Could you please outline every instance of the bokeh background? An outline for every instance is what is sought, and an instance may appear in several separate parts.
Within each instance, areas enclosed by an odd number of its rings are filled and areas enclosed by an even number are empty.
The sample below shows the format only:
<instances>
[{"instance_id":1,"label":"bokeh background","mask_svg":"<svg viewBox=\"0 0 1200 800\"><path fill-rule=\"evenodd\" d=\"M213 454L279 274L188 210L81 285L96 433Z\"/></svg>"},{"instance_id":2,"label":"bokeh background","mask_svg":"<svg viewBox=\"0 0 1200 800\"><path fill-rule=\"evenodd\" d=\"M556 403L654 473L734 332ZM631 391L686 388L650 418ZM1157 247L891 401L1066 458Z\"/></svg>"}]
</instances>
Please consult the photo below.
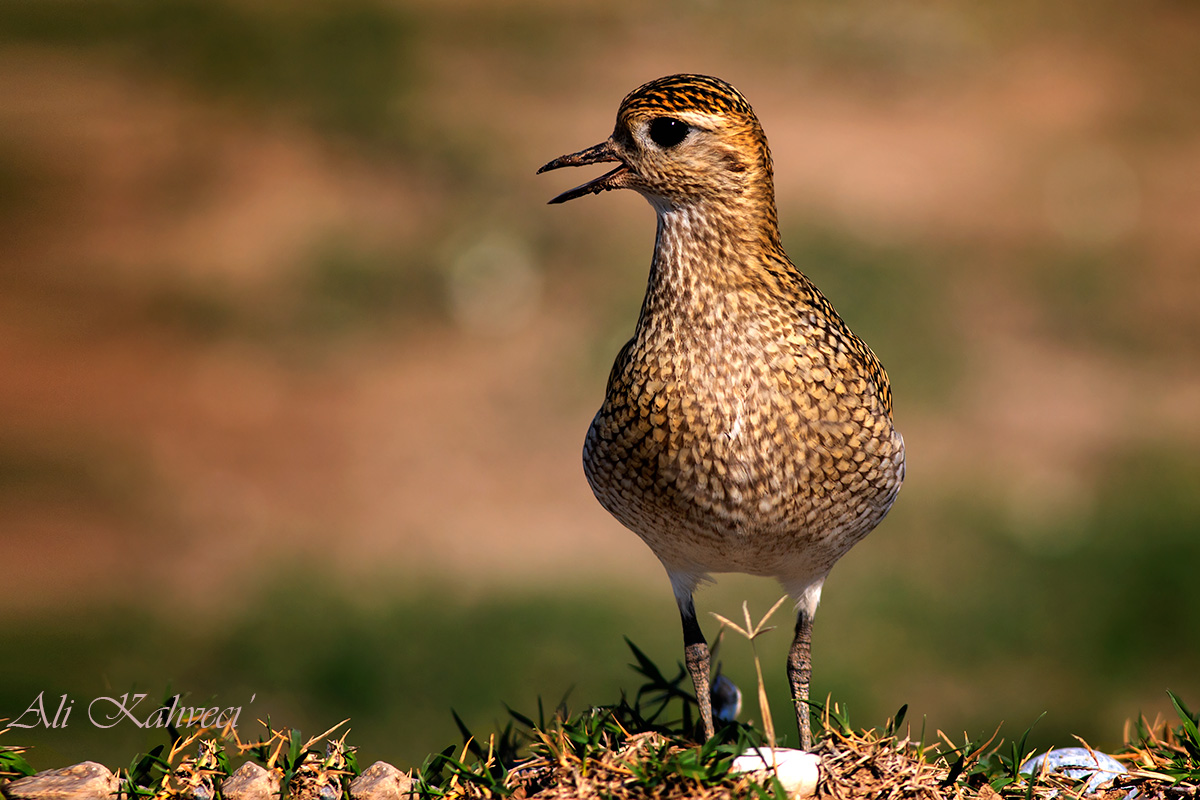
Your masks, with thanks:
<instances>
[{"instance_id":1,"label":"bokeh background","mask_svg":"<svg viewBox=\"0 0 1200 800\"><path fill-rule=\"evenodd\" d=\"M681 70L718 74L740 87L754 105L774 147L784 245L889 368L909 457L907 482L891 517L833 571L816 625L814 697L833 696L859 725L878 725L904 703L929 732L1019 735L1045 710L1033 742L1117 747L1125 719L1169 712L1168 687L1200 705L1200 7L1193 3L893 2L421 2L236 3L214 0L7 0L0 11L0 718L18 716L39 692L77 701L67 729L10 731L0 744L36 744L28 758L41 769L90 758L118 767L164 737L126 724L100 731L84 715L91 697L186 692L190 704L244 705L244 713L315 734L348 716L364 763L382 757L407 767L458 739L450 708L485 736L513 708L606 703L639 686L622 635L669 669L682 657L677 615L665 576L648 550L597 506L581 474L579 450L615 352L633 328L654 238L653 212L633 193L615 193L548 208L544 201L593 173L533 175L539 164L607 137L621 96L647 80ZM697 596L702 611L763 613L781 593L771 582L730 576ZM783 667L789 621L760 643L781 730L791 731ZM747 688L754 679L748 646L726 641L723 671Z\"/></svg>"}]
</instances>

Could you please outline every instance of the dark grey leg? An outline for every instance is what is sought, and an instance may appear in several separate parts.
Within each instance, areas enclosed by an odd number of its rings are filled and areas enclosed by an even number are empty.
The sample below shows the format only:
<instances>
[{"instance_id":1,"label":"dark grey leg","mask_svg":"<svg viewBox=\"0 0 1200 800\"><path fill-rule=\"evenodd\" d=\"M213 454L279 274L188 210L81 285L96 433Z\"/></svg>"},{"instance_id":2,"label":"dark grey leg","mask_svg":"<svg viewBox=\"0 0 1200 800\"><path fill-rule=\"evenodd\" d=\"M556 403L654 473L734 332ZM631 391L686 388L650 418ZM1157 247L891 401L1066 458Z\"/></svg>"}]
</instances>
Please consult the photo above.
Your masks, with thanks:
<instances>
[{"instance_id":1,"label":"dark grey leg","mask_svg":"<svg viewBox=\"0 0 1200 800\"><path fill-rule=\"evenodd\" d=\"M797 615L794 640L788 658L787 669L793 700L795 704L801 749L807 751L811 749L812 743L809 706L809 690L811 675L811 644L812 618L804 610L800 610Z\"/></svg>"},{"instance_id":2,"label":"dark grey leg","mask_svg":"<svg viewBox=\"0 0 1200 800\"><path fill-rule=\"evenodd\" d=\"M706 740L714 736L714 728L709 677L710 671L710 653L705 639L697 621L692 600L689 596L686 601L679 604L683 628L685 651L685 663L692 678L699 707L704 734Z\"/></svg>"}]
</instances>

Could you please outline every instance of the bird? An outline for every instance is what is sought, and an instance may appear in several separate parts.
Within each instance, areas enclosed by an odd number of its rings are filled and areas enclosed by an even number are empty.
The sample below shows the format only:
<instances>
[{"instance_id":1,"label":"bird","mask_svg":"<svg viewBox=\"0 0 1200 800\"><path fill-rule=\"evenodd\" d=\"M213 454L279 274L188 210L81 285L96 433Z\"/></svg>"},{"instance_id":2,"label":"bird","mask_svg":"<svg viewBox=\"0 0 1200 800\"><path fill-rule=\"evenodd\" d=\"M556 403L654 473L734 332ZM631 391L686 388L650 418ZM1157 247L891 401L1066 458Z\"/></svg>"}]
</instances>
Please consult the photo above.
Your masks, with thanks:
<instances>
[{"instance_id":1,"label":"bird","mask_svg":"<svg viewBox=\"0 0 1200 800\"><path fill-rule=\"evenodd\" d=\"M601 506L648 545L667 572L682 620L685 664L693 682L705 740L714 737L708 645L696 617L693 593L714 574L734 572L776 578L796 603L796 623L786 665L802 750L812 748L809 699L812 621L832 565L879 524L894 503L905 475L904 441L893 425L890 380L876 355L848 326L815 284L789 259L782 245L776 210L772 158L762 126L746 98L726 80L698 74L676 74L653 80L627 94L620 103L613 133L600 144L549 161L538 172L609 162L616 168L550 200L551 205L616 189L632 189L647 199L657 214L657 230L647 287L633 335L617 354L602 403L586 433L583 454L585 476Z\"/></svg>"}]
</instances>

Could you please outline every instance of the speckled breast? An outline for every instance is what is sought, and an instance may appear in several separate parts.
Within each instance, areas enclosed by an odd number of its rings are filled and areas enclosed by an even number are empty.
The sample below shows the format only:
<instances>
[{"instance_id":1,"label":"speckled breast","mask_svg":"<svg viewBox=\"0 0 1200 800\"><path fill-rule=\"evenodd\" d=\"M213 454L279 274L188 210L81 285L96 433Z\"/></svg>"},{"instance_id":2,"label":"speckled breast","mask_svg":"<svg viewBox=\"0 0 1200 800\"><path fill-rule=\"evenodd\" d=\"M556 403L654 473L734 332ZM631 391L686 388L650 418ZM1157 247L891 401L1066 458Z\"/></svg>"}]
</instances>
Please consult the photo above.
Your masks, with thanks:
<instances>
[{"instance_id":1,"label":"speckled breast","mask_svg":"<svg viewBox=\"0 0 1200 800\"><path fill-rule=\"evenodd\" d=\"M822 577L849 548L876 526L892 505L904 476L903 444L870 369L847 343L814 331L792 330L771 339L696 343L680 350L678 336L636 336L617 357L604 401L587 434L584 449L584 470L597 498L619 521L639 535L668 567L698 572L740 572L781 577Z\"/></svg>"}]
</instances>

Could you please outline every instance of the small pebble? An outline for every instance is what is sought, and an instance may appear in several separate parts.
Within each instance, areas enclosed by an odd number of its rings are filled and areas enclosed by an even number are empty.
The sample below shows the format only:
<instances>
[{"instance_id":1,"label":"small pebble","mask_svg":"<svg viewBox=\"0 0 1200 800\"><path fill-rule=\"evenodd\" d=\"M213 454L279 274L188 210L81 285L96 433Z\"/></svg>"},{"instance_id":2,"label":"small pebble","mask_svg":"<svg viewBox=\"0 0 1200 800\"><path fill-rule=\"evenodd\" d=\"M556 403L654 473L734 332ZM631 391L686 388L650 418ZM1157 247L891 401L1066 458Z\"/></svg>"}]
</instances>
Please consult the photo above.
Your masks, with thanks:
<instances>
[{"instance_id":1,"label":"small pebble","mask_svg":"<svg viewBox=\"0 0 1200 800\"><path fill-rule=\"evenodd\" d=\"M353 800L405 800L412 795L412 778L387 762L377 761L365 770L350 783L350 793Z\"/></svg>"},{"instance_id":2,"label":"small pebble","mask_svg":"<svg viewBox=\"0 0 1200 800\"><path fill-rule=\"evenodd\" d=\"M267 770L255 763L249 761L244 764L222 783L222 794L225 800L273 800L280 796L280 778L277 772Z\"/></svg>"},{"instance_id":3,"label":"small pebble","mask_svg":"<svg viewBox=\"0 0 1200 800\"><path fill-rule=\"evenodd\" d=\"M1071 747L1055 749L1032 757L1022 764L1019 770L1021 774L1033 775L1040 774L1044 766L1047 773L1056 773L1075 780L1089 778L1084 793L1089 794L1096 792L1101 786L1111 782L1116 775L1126 773L1126 767L1107 754L1081 747Z\"/></svg>"},{"instance_id":4,"label":"small pebble","mask_svg":"<svg viewBox=\"0 0 1200 800\"><path fill-rule=\"evenodd\" d=\"M736 720L742 708L742 694L739 688L729 679L722 674L718 674L712 683L710 692L714 719L724 722L730 722Z\"/></svg>"},{"instance_id":5,"label":"small pebble","mask_svg":"<svg viewBox=\"0 0 1200 800\"><path fill-rule=\"evenodd\" d=\"M0 793L10 800L110 800L118 788L118 781L114 774L102 765L90 760L69 767L47 770L0 786Z\"/></svg>"},{"instance_id":6,"label":"small pebble","mask_svg":"<svg viewBox=\"0 0 1200 800\"><path fill-rule=\"evenodd\" d=\"M773 751L766 747L748 749L734 760L730 771L750 774L754 777L765 779L770 776L774 763L774 773L791 798L807 798L815 795L819 777L820 756L805 751L787 748L778 748Z\"/></svg>"}]
</instances>

